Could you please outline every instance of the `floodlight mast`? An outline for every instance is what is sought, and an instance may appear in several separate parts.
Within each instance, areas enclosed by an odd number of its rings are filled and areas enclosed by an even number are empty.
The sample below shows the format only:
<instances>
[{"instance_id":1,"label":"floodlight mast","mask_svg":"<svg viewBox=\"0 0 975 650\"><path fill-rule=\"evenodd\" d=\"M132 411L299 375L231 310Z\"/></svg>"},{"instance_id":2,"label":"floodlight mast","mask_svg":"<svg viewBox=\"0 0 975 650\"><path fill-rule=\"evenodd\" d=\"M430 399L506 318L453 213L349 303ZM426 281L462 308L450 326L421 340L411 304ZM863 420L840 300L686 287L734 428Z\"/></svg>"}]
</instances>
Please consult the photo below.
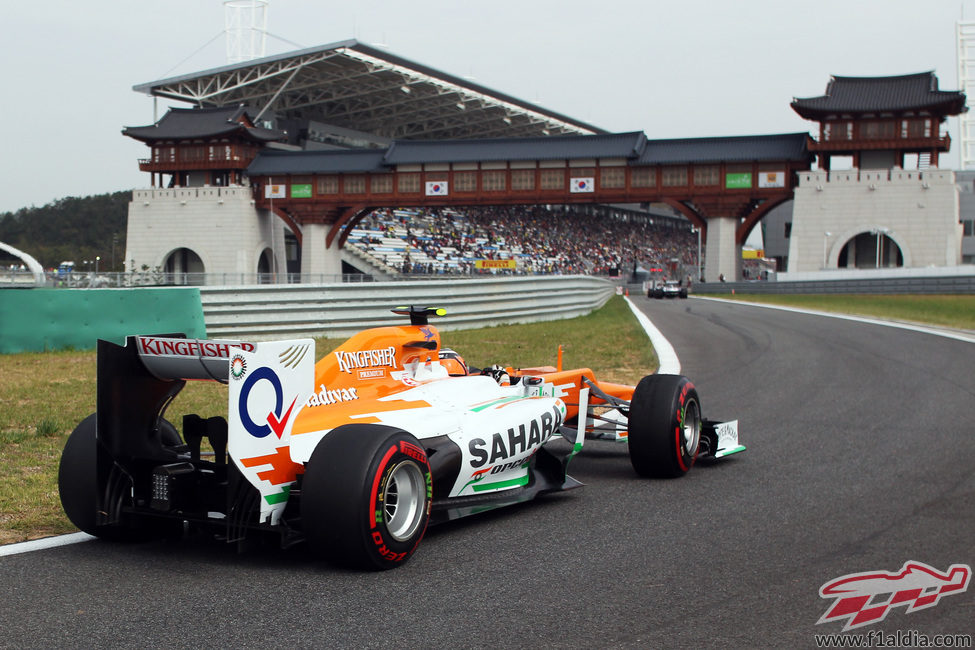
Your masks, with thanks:
<instances>
[{"instance_id":1,"label":"floodlight mast","mask_svg":"<svg viewBox=\"0 0 975 650\"><path fill-rule=\"evenodd\" d=\"M227 62L231 64L248 61L264 57L266 53L267 19L267 8L270 0L224 0Z\"/></svg>"}]
</instances>

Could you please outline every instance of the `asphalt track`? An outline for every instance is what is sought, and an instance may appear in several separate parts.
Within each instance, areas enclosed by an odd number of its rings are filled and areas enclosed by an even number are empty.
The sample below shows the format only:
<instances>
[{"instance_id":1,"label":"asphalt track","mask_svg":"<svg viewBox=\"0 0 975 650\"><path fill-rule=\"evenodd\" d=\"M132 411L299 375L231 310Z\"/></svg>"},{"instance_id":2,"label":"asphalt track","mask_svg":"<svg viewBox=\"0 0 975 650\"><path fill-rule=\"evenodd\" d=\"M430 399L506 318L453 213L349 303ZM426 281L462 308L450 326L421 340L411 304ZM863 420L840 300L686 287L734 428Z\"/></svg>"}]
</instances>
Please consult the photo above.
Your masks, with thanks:
<instances>
[{"instance_id":1,"label":"asphalt track","mask_svg":"<svg viewBox=\"0 0 975 650\"><path fill-rule=\"evenodd\" d=\"M218 544L188 541L126 545L95 541L0 558L0 646L7 647L619 647L814 647L814 634L840 632L840 623L815 624L832 603L818 596L821 584L849 573L899 570L906 561L919 561L943 571L951 564L975 565L975 344L928 334L842 320L697 299L662 302L634 299L677 350L683 370L699 388L706 416L738 418L747 452L667 482L636 479L622 445L590 442L573 464L573 475L588 484L581 489L431 529L408 566L380 574L354 573L317 563L301 550L252 549L241 553ZM911 613L898 606L881 622L856 631L914 630L926 634L975 634L975 585L965 593L944 597L937 606Z\"/></svg>"}]
</instances>

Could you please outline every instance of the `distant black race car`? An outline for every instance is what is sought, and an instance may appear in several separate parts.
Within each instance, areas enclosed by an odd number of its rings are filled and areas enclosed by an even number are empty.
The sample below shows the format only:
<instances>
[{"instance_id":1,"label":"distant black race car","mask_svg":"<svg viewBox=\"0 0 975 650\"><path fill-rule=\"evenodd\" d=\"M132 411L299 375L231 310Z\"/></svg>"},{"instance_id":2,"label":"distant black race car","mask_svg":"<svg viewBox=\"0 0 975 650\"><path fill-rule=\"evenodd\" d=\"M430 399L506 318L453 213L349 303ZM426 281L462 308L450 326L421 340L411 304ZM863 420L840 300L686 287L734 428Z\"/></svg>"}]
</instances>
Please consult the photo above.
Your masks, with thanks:
<instances>
[{"instance_id":1,"label":"distant black race car","mask_svg":"<svg viewBox=\"0 0 975 650\"><path fill-rule=\"evenodd\" d=\"M681 286L677 281L666 281L661 285L655 286L648 290L648 298L662 299L663 298L688 298L688 293L687 288Z\"/></svg>"}]
</instances>

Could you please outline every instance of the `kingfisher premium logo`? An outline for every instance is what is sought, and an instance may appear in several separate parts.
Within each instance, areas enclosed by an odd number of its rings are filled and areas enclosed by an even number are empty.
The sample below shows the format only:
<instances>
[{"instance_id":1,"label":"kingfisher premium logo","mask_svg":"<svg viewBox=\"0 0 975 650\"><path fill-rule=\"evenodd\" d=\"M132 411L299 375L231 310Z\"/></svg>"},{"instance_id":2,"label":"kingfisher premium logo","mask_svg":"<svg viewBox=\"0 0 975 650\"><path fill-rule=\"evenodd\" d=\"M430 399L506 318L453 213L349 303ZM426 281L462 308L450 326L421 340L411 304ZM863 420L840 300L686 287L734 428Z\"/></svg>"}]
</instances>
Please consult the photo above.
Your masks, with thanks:
<instances>
[{"instance_id":1,"label":"kingfisher premium logo","mask_svg":"<svg viewBox=\"0 0 975 650\"><path fill-rule=\"evenodd\" d=\"M354 352L335 351L335 353L340 371L351 374L354 369L367 368L387 367L394 368L396 365L395 347L391 347L374 350L365 350Z\"/></svg>"}]
</instances>

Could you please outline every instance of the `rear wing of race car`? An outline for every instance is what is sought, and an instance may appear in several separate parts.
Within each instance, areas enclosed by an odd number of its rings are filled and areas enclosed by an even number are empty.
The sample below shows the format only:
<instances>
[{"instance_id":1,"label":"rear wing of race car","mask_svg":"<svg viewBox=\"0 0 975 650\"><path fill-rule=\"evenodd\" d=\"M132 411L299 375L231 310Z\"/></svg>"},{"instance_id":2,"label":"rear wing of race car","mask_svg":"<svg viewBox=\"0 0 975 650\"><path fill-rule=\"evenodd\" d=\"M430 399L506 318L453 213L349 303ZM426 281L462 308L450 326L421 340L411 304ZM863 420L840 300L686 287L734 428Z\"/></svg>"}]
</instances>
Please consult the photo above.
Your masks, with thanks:
<instances>
[{"instance_id":1,"label":"rear wing of race car","mask_svg":"<svg viewBox=\"0 0 975 650\"><path fill-rule=\"evenodd\" d=\"M167 486L176 480L168 478L188 469L187 461L199 462L201 442L206 438L214 452L215 464L223 468L229 455L240 475L260 493L259 520L276 523L287 501L290 488L300 470L291 462L289 450L290 427L311 391L315 358L314 341L307 339L261 343L188 339L171 336L128 336L124 347L100 339L97 349L96 438L108 455L104 467L99 467L99 474L106 476L112 471L108 464L121 466L134 476L136 467L153 467L153 501L168 501ZM204 380L228 384L227 417L183 416L184 445L164 416L169 405L189 380Z\"/></svg>"}]
</instances>

